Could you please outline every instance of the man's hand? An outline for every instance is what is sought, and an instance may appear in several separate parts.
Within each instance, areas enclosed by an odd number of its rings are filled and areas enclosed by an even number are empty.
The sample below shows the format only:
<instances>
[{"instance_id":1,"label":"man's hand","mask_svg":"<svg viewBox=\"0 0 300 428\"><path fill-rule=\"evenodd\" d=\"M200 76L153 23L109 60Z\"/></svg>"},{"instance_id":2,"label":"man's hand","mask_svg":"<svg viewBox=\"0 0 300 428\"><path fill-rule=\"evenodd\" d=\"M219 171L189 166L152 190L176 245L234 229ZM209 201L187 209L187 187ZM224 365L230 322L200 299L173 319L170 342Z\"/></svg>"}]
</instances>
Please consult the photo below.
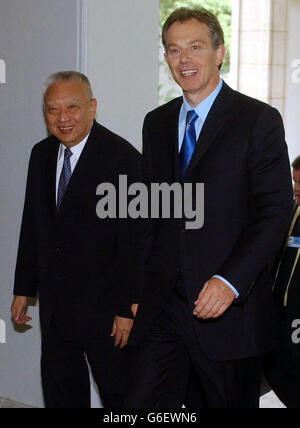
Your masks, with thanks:
<instances>
[{"instance_id":1,"label":"man's hand","mask_svg":"<svg viewBox=\"0 0 300 428\"><path fill-rule=\"evenodd\" d=\"M111 334L112 337L115 337L115 347L121 346L120 347L120 349L124 348L127 344L128 337L130 333L131 329L133 325L133 320L131 319L118 316L115 316L115 317Z\"/></svg>"},{"instance_id":2,"label":"man's hand","mask_svg":"<svg viewBox=\"0 0 300 428\"><path fill-rule=\"evenodd\" d=\"M217 278L213 278L206 282L203 288L199 294L197 301L194 302L195 306L193 313L196 316L200 319L211 319L220 317L231 305L235 298L235 294L230 288L230 287L221 280Z\"/></svg>"},{"instance_id":3,"label":"man's hand","mask_svg":"<svg viewBox=\"0 0 300 428\"><path fill-rule=\"evenodd\" d=\"M11 311L13 320L16 324L20 325L24 324L32 319L32 318L26 315L28 304L27 297L25 296L15 296L11 307Z\"/></svg>"}]
</instances>

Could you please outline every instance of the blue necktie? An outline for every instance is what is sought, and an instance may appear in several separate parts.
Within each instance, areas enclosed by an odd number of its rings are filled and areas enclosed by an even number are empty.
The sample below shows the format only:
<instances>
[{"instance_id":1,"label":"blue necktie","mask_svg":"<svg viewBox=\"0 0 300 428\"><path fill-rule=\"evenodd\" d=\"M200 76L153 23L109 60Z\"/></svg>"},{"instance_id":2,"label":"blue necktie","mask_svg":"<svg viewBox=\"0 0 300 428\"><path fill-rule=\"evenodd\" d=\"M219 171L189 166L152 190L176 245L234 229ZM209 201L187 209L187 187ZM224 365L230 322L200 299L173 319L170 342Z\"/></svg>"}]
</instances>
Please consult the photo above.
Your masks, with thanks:
<instances>
[{"instance_id":1,"label":"blue necktie","mask_svg":"<svg viewBox=\"0 0 300 428\"><path fill-rule=\"evenodd\" d=\"M71 168L70 159L72 155L72 151L68 148L66 148L64 152L64 161L62 171L60 177L58 186L57 203L57 211L59 211L65 192L72 174Z\"/></svg>"},{"instance_id":2,"label":"blue necktie","mask_svg":"<svg viewBox=\"0 0 300 428\"><path fill-rule=\"evenodd\" d=\"M182 182L189 163L193 153L196 143L196 138L195 123L198 118L198 116L194 109L190 111L188 111L186 121L186 126L184 138L182 146L180 152L179 156L180 172L180 176Z\"/></svg>"}]
</instances>

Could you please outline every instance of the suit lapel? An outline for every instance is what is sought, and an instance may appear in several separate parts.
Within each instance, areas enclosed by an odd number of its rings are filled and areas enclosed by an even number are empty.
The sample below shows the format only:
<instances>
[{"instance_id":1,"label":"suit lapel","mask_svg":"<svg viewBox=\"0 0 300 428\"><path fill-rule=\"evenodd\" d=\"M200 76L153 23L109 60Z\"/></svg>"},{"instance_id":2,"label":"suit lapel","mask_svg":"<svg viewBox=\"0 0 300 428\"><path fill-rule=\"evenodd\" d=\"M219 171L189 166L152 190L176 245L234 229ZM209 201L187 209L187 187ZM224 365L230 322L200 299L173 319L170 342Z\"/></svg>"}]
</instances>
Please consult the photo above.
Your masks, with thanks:
<instances>
[{"instance_id":1,"label":"suit lapel","mask_svg":"<svg viewBox=\"0 0 300 428\"><path fill-rule=\"evenodd\" d=\"M49 206L49 211L53 217L55 217L56 211L56 178L57 162L58 152L60 144L56 138L52 137L53 141L51 142L50 147L49 156L47 162L47 168L45 169L46 173L46 184L45 189Z\"/></svg>"},{"instance_id":2,"label":"suit lapel","mask_svg":"<svg viewBox=\"0 0 300 428\"><path fill-rule=\"evenodd\" d=\"M217 135L224 126L228 119L232 111L231 109L233 100L233 91L223 82L223 86L220 92L212 106L210 111L206 119L202 129L193 154L189 164L186 172L186 176L189 176L193 170L203 157L209 148L211 144Z\"/></svg>"},{"instance_id":3,"label":"suit lapel","mask_svg":"<svg viewBox=\"0 0 300 428\"><path fill-rule=\"evenodd\" d=\"M178 148L178 124L180 111L182 103L182 96L176 100L175 105L173 105L171 110L166 120L166 127L168 146L169 154L171 161L172 175L173 179L177 179L179 177Z\"/></svg>"},{"instance_id":4,"label":"suit lapel","mask_svg":"<svg viewBox=\"0 0 300 428\"><path fill-rule=\"evenodd\" d=\"M101 139L98 134L96 128L96 123L94 123L91 132L70 179L69 183L63 198L59 212L57 214L59 217L64 211L64 209L72 199L72 194L76 189L80 189L84 190L84 182L87 180L91 173L94 173L95 169L101 170L101 158L103 163L106 160L99 156L99 142L101 142ZM95 165L92 165L94 161Z\"/></svg>"}]
</instances>

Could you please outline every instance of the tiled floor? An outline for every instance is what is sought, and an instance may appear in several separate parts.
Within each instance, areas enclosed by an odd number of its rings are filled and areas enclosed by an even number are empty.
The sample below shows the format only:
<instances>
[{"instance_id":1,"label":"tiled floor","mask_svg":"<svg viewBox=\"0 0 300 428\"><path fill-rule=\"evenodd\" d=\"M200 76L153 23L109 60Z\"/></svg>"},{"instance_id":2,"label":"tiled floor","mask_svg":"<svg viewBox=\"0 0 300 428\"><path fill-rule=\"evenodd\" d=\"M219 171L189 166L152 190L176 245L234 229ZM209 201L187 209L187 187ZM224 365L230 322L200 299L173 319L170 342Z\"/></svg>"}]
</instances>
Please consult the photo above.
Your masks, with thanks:
<instances>
[{"instance_id":1,"label":"tiled floor","mask_svg":"<svg viewBox=\"0 0 300 428\"><path fill-rule=\"evenodd\" d=\"M271 391L270 392L262 396L260 402L260 408L286 408L283 404L274 393L275 392Z\"/></svg>"},{"instance_id":2,"label":"tiled floor","mask_svg":"<svg viewBox=\"0 0 300 428\"><path fill-rule=\"evenodd\" d=\"M0 408L32 408L32 406L30 406L20 403L7 399L0 398Z\"/></svg>"},{"instance_id":3,"label":"tiled floor","mask_svg":"<svg viewBox=\"0 0 300 428\"><path fill-rule=\"evenodd\" d=\"M276 396L272 391L262 396L260 402L260 407L263 408L285 408L285 407ZM15 402L11 400L3 399L0 398L0 408L30 408L30 406Z\"/></svg>"}]
</instances>

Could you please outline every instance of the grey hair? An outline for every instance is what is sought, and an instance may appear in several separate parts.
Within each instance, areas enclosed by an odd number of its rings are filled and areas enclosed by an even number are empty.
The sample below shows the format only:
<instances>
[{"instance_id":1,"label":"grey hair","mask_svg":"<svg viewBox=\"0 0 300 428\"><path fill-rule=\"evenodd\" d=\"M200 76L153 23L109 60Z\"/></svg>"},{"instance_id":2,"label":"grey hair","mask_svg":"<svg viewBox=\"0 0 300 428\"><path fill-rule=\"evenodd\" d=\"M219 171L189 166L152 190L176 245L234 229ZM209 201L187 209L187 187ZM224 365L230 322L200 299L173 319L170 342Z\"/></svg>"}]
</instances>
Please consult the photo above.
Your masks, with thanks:
<instances>
[{"instance_id":1,"label":"grey hair","mask_svg":"<svg viewBox=\"0 0 300 428\"><path fill-rule=\"evenodd\" d=\"M78 80L82 82L86 85L88 96L90 100L93 98L93 93L89 79L83 74L77 71L69 70L71 71L62 71L54 73L49 76L45 82L44 87L44 94L45 94L48 88L53 84L58 81L63 81Z\"/></svg>"}]
</instances>

